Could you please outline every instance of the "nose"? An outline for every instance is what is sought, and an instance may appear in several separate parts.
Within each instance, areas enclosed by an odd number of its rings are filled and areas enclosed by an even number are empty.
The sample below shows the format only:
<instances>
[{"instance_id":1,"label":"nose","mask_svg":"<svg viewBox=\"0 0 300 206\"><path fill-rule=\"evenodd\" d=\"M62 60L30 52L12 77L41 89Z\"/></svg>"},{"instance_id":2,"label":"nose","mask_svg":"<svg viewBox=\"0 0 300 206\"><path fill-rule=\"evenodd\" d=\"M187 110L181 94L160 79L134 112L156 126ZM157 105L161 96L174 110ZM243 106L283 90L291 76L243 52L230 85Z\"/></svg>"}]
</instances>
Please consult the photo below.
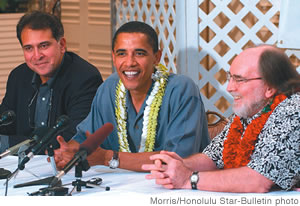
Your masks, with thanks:
<instances>
[{"instance_id":1,"label":"nose","mask_svg":"<svg viewBox=\"0 0 300 206\"><path fill-rule=\"evenodd\" d=\"M231 77L228 81L228 83L227 88L226 88L228 92L235 91L236 89L236 85L233 79Z\"/></svg>"},{"instance_id":2,"label":"nose","mask_svg":"<svg viewBox=\"0 0 300 206\"><path fill-rule=\"evenodd\" d=\"M36 60L37 60L41 59L43 55L42 54L42 53L39 48L34 48L33 54L33 58Z\"/></svg>"},{"instance_id":3,"label":"nose","mask_svg":"<svg viewBox=\"0 0 300 206\"><path fill-rule=\"evenodd\" d=\"M134 55L127 55L127 57L125 61L127 62L125 62L127 66L135 66L136 64L136 60Z\"/></svg>"}]
</instances>

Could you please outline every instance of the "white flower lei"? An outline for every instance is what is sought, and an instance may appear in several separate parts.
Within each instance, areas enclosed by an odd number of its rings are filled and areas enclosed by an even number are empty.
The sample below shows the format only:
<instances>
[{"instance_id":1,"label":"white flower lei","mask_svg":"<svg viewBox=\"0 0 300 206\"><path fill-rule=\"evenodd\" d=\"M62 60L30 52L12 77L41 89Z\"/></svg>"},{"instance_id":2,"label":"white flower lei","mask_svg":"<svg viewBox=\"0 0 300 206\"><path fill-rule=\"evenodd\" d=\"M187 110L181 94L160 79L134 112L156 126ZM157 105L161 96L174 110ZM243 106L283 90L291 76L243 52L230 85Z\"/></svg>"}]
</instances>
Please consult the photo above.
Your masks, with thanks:
<instances>
[{"instance_id":1,"label":"white flower lei","mask_svg":"<svg viewBox=\"0 0 300 206\"><path fill-rule=\"evenodd\" d=\"M142 131L140 147L139 152L148 152L153 151L155 142L157 122L157 118L165 91L169 74L166 67L160 64L154 68L156 68L156 72L152 74L152 79L155 81L154 86L146 102L146 106L144 111L143 122L143 127ZM116 105L115 111L118 127L119 146L120 145L119 151L126 152L130 152L127 136L127 131L126 122L127 118L126 105L126 89L120 79L116 89L116 97L115 101Z\"/></svg>"}]
</instances>

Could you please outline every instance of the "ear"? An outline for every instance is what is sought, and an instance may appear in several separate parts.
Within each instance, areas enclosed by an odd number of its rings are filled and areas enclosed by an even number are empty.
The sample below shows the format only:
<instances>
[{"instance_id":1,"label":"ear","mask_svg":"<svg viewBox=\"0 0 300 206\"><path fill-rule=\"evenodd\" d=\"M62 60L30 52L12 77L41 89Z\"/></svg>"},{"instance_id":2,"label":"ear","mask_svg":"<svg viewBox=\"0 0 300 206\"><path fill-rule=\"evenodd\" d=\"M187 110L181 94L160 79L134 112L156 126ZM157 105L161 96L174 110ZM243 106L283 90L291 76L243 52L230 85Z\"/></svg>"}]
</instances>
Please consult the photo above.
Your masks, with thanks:
<instances>
[{"instance_id":1,"label":"ear","mask_svg":"<svg viewBox=\"0 0 300 206\"><path fill-rule=\"evenodd\" d=\"M265 90L265 94L266 98L270 98L274 96L276 94L277 90L277 89L269 87L268 87L266 91Z\"/></svg>"},{"instance_id":2,"label":"ear","mask_svg":"<svg viewBox=\"0 0 300 206\"><path fill-rule=\"evenodd\" d=\"M115 56L114 51L112 51L112 56L113 64L116 68L115 63Z\"/></svg>"},{"instance_id":3,"label":"ear","mask_svg":"<svg viewBox=\"0 0 300 206\"><path fill-rule=\"evenodd\" d=\"M157 65L160 61L162 54L161 50L159 50L154 54L155 56L155 60L154 65Z\"/></svg>"},{"instance_id":4,"label":"ear","mask_svg":"<svg viewBox=\"0 0 300 206\"><path fill-rule=\"evenodd\" d=\"M66 50L66 40L63 36L59 41L59 44L61 48L62 53L64 53Z\"/></svg>"}]
</instances>

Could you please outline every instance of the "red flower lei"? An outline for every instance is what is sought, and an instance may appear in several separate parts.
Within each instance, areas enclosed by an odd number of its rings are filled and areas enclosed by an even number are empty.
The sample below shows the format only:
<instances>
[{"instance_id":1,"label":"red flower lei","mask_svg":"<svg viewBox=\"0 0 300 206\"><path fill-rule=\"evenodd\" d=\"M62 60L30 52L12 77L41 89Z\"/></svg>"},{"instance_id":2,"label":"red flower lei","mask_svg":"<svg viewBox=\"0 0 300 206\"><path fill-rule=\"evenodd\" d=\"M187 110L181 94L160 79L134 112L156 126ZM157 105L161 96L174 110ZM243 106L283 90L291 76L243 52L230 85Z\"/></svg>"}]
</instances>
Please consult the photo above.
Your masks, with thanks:
<instances>
[{"instance_id":1,"label":"red flower lei","mask_svg":"<svg viewBox=\"0 0 300 206\"><path fill-rule=\"evenodd\" d=\"M244 136L241 141L241 137L244 129L238 116L235 117L231 126L228 133L227 138L224 142L223 157L224 164L224 168L235 168L247 165L250 160L250 157L254 150L257 138L264 126L269 117L278 104L282 102L286 97L283 93L275 97L272 104L270 106L270 111L264 113L259 117L253 120L247 127L245 131Z\"/></svg>"}]
</instances>

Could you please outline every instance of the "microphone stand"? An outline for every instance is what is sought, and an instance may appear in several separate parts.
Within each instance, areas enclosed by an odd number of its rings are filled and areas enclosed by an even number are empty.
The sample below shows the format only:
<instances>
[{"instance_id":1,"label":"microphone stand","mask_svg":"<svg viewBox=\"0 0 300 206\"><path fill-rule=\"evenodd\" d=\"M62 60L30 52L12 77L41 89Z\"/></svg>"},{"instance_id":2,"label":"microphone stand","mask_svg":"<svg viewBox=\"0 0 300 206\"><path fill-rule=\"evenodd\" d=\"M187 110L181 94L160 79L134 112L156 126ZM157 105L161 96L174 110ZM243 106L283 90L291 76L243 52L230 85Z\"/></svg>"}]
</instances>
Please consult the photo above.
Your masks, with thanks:
<instances>
[{"instance_id":1,"label":"microphone stand","mask_svg":"<svg viewBox=\"0 0 300 206\"><path fill-rule=\"evenodd\" d=\"M75 167L75 174L76 180L72 182L72 184L74 187L70 193L71 194L74 190L76 187L76 191L79 192L81 191L82 186L86 186L87 181L83 181L81 180L82 176L82 171L87 171L90 167L87 160L85 159L84 161L80 161Z\"/></svg>"},{"instance_id":2,"label":"microphone stand","mask_svg":"<svg viewBox=\"0 0 300 206\"><path fill-rule=\"evenodd\" d=\"M49 157L53 172L54 176L57 174L56 163L55 164L54 154L54 150L52 146L52 144L50 144L47 149L47 152Z\"/></svg>"},{"instance_id":3,"label":"microphone stand","mask_svg":"<svg viewBox=\"0 0 300 206\"><path fill-rule=\"evenodd\" d=\"M14 188L18 188L23 187L38 185L49 185L52 180L53 180L54 176L41 179L34 174L32 173L28 170L27 172L28 172L32 175L38 178L38 180L32 181L25 183L14 185ZM8 174L7 180L6 184L7 184L9 180L16 176L20 170L25 170L26 172L25 164L22 164L22 161L25 156L27 148L29 147L25 148L21 148L18 153L19 159L19 164L17 169L12 173ZM56 175L57 171L55 162L54 157L54 151L51 143L47 148L48 155L50 159L54 175ZM61 185L61 181L59 181L58 185Z\"/></svg>"},{"instance_id":4,"label":"microphone stand","mask_svg":"<svg viewBox=\"0 0 300 206\"><path fill-rule=\"evenodd\" d=\"M72 195L72 192L76 189L77 192L81 192L82 185L83 186L87 188L95 188L99 187L101 188L105 188L105 191L109 191L110 189L111 188L107 186L105 187L99 185L102 183L102 179L100 178L93 178L92 180L84 181L81 180L82 176L82 171L87 171L90 167L87 160L85 158L85 160L80 162L80 163L75 166L75 177L77 178L76 180L72 182L72 186L74 186L72 190L69 194L70 195Z\"/></svg>"}]
</instances>

